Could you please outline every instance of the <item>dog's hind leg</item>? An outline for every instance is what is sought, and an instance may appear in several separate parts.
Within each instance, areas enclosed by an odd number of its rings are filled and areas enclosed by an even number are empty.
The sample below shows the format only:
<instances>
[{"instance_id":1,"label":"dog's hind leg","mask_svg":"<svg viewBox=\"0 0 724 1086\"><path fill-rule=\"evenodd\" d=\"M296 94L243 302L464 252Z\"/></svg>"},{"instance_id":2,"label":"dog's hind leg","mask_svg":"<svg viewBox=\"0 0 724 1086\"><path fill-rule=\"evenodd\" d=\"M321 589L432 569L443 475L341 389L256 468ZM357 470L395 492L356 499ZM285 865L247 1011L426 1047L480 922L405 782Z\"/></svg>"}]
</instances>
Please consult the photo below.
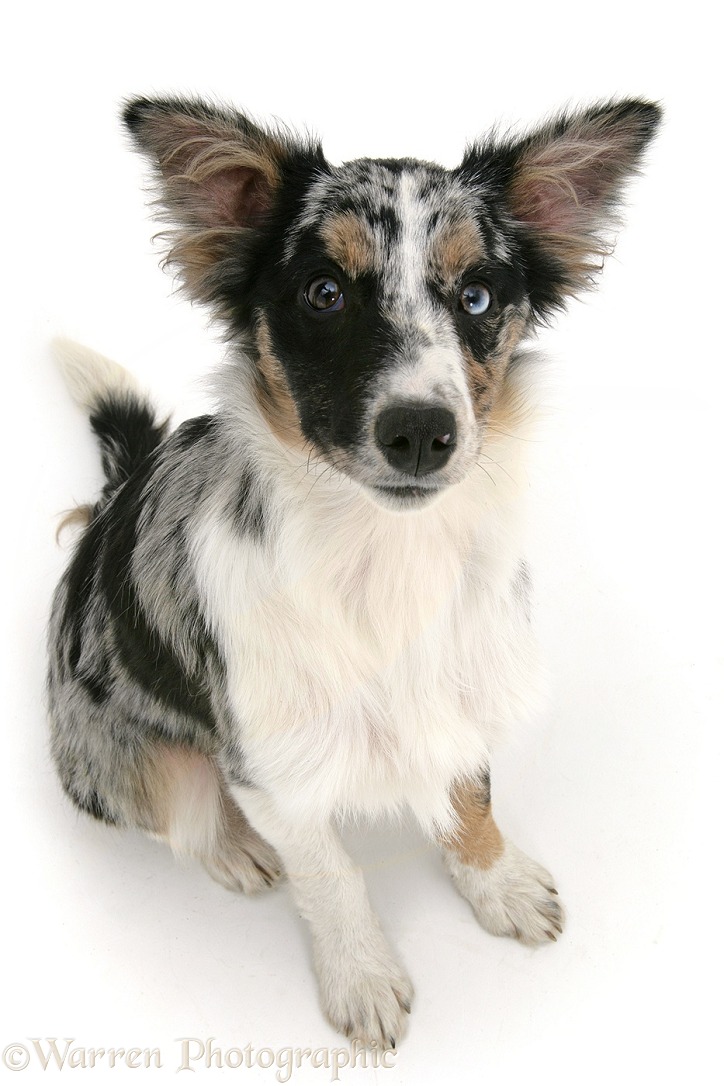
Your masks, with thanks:
<instances>
[{"instance_id":1,"label":"dog's hind leg","mask_svg":"<svg viewBox=\"0 0 724 1086\"><path fill-rule=\"evenodd\" d=\"M282 867L277 853L251 826L230 795L212 759L205 754L180 746L163 745L157 748L143 773L141 788L146 827L153 836L167 842L176 854L192 856L200 860L214 879L230 889L251 893L267 888L282 876Z\"/></svg>"}]
</instances>

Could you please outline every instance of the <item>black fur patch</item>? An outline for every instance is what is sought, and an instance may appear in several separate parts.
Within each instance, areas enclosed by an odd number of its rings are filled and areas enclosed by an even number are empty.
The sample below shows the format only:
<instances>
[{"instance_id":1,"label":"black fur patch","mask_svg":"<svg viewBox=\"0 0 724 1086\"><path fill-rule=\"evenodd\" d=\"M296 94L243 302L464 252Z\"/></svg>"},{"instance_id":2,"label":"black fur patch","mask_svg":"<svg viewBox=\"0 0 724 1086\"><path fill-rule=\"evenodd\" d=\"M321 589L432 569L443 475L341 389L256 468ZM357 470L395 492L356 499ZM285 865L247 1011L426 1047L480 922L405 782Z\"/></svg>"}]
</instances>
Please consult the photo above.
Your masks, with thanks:
<instances>
[{"instance_id":1,"label":"black fur patch","mask_svg":"<svg viewBox=\"0 0 724 1086\"><path fill-rule=\"evenodd\" d=\"M78 543L75 554L66 574L66 599L61 626L61 645L66 648L61 658L61 677L65 680L76 677L82 652L85 621L100 563L100 558L103 542L103 530L99 527L98 520L93 520Z\"/></svg>"},{"instance_id":2,"label":"black fur patch","mask_svg":"<svg viewBox=\"0 0 724 1086\"><path fill-rule=\"evenodd\" d=\"M187 714L213 728L213 717L208 693L202 680L190 676L170 645L165 642L139 598L131 567L139 517L142 509L143 494L155 465L155 458L151 457L117 493L106 513L108 524L100 571L99 585L105 597L113 627L114 643L120 662L146 692L158 701L179 713ZM199 635L198 651L200 670L204 663L204 639Z\"/></svg>"},{"instance_id":3,"label":"black fur patch","mask_svg":"<svg viewBox=\"0 0 724 1086\"><path fill-rule=\"evenodd\" d=\"M235 508L234 521L235 526L241 534L250 534L255 541L261 542L265 534L265 520L264 507L259 495L254 493L253 478L250 471L246 470L242 473L239 483L237 500Z\"/></svg>"},{"instance_id":4,"label":"black fur patch","mask_svg":"<svg viewBox=\"0 0 724 1086\"><path fill-rule=\"evenodd\" d=\"M89 815L95 819L110 825L117 825L117 819L111 814L99 793L94 789L81 794L66 786L66 794L82 812Z\"/></svg>"},{"instance_id":5,"label":"black fur patch","mask_svg":"<svg viewBox=\"0 0 724 1086\"><path fill-rule=\"evenodd\" d=\"M101 398L90 417L90 424L100 444L103 469L107 479L107 484L103 492L104 497L109 497L121 484L125 482L162 441L168 428L166 423L157 424L151 406L136 395Z\"/></svg>"},{"instance_id":6,"label":"black fur patch","mask_svg":"<svg viewBox=\"0 0 724 1086\"><path fill-rule=\"evenodd\" d=\"M172 439L177 448L183 452L187 451L200 440L212 434L218 425L218 421L211 415L202 415L182 422L173 434Z\"/></svg>"},{"instance_id":7,"label":"black fur patch","mask_svg":"<svg viewBox=\"0 0 724 1086\"><path fill-rule=\"evenodd\" d=\"M66 577L66 603L62 625L63 640L66 645L65 677L77 678L95 703L100 704L110 696L113 685L108 670L94 664L92 671L82 663L84 638L96 634L89 624L94 607L102 606L108 616L117 662L154 699L180 714L190 716L211 729L214 725L211 704L203 677L207 658L216 648L199 615L197 600L185 596L181 613L197 660L196 674L191 675L161 634L141 602L131 568L141 512L146 504L152 516L152 489L158 463L158 449L146 457L98 514L82 537ZM211 432L216 420L208 416L191 420L180 428L171 440L186 448Z\"/></svg>"},{"instance_id":8,"label":"black fur patch","mask_svg":"<svg viewBox=\"0 0 724 1086\"><path fill-rule=\"evenodd\" d=\"M104 658L92 669L78 668L75 676L82 685L94 704L100 705L107 701L113 690L113 679L110 673L110 665L108 660Z\"/></svg>"},{"instance_id":9,"label":"black fur patch","mask_svg":"<svg viewBox=\"0 0 724 1086\"><path fill-rule=\"evenodd\" d=\"M395 364L402 342L401 333L382 311L378 303L378 285L370 274L357 276L353 286L338 272L345 292L346 305L341 313L321 318L298 300L300 285L304 285L314 273L313 268L320 260L311 246L285 269L284 292L286 304L276 307L269 303L279 285L267 274L260 282L257 296L262 310L266 312L274 351L282 363L298 410L304 436L323 449L352 449L360 441L366 401L377 377Z\"/></svg>"}]
</instances>

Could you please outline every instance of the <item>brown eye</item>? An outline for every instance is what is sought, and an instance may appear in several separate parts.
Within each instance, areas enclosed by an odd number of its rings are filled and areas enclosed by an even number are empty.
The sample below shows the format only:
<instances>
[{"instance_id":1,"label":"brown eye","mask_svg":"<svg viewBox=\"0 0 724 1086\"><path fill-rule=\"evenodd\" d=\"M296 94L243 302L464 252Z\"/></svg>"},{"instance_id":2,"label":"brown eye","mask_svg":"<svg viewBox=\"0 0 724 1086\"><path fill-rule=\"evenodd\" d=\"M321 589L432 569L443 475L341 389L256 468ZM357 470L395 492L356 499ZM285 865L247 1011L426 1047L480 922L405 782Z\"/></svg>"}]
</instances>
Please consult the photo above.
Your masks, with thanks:
<instances>
[{"instance_id":1,"label":"brown eye","mask_svg":"<svg viewBox=\"0 0 724 1086\"><path fill-rule=\"evenodd\" d=\"M307 303L314 311L327 313L339 311L344 308L344 297L341 287L333 278L325 276L318 276L311 280L307 285L304 291L304 296Z\"/></svg>"},{"instance_id":2,"label":"brown eye","mask_svg":"<svg viewBox=\"0 0 724 1086\"><path fill-rule=\"evenodd\" d=\"M475 316L481 315L487 311L492 305L492 296L490 291L484 283L470 283L462 289L460 296L460 304L462 309L470 315Z\"/></svg>"}]
</instances>

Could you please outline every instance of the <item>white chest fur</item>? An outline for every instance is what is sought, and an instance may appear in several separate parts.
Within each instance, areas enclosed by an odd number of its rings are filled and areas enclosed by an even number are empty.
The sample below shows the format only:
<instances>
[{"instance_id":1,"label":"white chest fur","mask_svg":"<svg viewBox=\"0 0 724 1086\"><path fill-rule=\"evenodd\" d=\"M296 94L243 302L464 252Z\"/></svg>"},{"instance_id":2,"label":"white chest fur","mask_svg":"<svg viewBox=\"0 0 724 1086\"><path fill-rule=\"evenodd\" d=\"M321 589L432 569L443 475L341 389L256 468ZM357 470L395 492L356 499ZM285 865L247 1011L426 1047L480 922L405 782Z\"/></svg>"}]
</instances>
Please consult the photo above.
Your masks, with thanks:
<instances>
[{"instance_id":1,"label":"white chest fur","mask_svg":"<svg viewBox=\"0 0 724 1086\"><path fill-rule=\"evenodd\" d=\"M253 777L296 817L333 813L372 814L409 806L426 828L450 824L449 789L453 779L479 771L501 726L530 712L536 700L535 651L524 609L513 587L521 556L516 499L486 501L482 473L455 488L432 508L418 514L396 515L380 509L348 488L310 486L304 500L283 501L272 540L262 544L237 534L228 521L206 524L196 537L197 575L226 661L230 696L244 757Z\"/></svg>"}]
</instances>

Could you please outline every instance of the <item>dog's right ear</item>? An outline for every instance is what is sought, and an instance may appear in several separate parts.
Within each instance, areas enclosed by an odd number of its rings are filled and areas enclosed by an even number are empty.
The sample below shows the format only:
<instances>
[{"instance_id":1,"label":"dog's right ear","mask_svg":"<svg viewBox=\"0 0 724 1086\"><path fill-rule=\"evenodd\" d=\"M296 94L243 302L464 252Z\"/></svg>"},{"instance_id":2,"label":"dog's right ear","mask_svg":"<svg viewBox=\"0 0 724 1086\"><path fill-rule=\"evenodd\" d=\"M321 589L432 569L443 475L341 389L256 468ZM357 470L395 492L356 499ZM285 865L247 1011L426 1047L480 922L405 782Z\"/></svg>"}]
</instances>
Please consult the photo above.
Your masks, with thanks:
<instances>
[{"instance_id":1,"label":"dog's right ear","mask_svg":"<svg viewBox=\"0 0 724 1086\"><path fill-rule=\"evenodd\" d=\"M303 142L282 129L264 129L235 111L191 99L137 99L127 102L122 116L138 147L151 158L157 172L160 205L178 228L171 233L168 262L178 267L186 290L194 299L213 303L223 314L223 284L232 261L237 279L253 234L263 227L288 172L299 170L303 163L309 171L324 169L325 161L318 143Z\"/></svg>"}]
</instances>

